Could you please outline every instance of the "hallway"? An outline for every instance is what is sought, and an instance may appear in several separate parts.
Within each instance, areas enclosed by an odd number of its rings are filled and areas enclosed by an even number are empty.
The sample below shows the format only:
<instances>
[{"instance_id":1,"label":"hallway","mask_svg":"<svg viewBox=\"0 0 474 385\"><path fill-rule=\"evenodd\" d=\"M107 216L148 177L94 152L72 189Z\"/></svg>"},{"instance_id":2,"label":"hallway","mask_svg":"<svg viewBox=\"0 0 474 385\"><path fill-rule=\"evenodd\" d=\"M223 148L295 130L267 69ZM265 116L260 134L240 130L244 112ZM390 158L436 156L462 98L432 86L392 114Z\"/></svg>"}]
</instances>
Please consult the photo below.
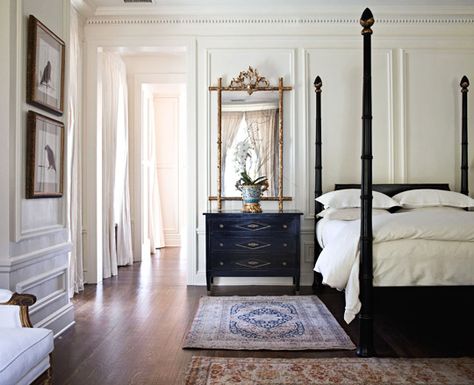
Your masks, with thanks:
<instances>
[{"instance_id":1,"label":"hallway","mask_svg":"<svg viewBox=\"0 0 474 385\"><path fill-rule=\"evenodd\" d=\"M84 292L74 297L76 325L57 340L53 357L54 384L178 384L182 379L181 375L191 356L191 351L182 351L181 341L192 320L200 295L205 294L205 289L200 287L186 287L186 271L185 260L179 258L179 248L168 248L146 261L118 269L120 275L104 281L102 285L87 285Z\"/></svg>"},{"instance_id":2,"label":"hallway","mask_svg":"<svg viewBox=\"0 0 474 385\"><path fill-rule=\"evenodd\" d=\"M354 357L355 351L307 351L295 352L192 350L181 349L182 342L190 326L201 296L207 295L205 287L186 286L186 258L180 255L180 248L164 248L157 255L140 263L120 268L118 277L105 280L101 285L87 285L84 292L74 297L76 325L56 340L53 355L54 385L123 385L127 384L154 385L175 385L182 384L187 366L193 355L219 356L284 357ZM375 347L380 356L428 357L474 355L474 335L470 320L466 316L466 304L470 299L464 295L457 297L455 287L445 299L442 293L435 297L423 297L424 293L404 295L404 289L384 293L383 301L377 300ZM324 289L320 296L355 343L358 334L357 321L348 326L342 322L344 294L331 289ZM278 295L293 294L290 287L231 287L215 288L215 294L228 295ZM311 294L310 287L302 287L302 294Z\"/></svg>"}]
</instances>

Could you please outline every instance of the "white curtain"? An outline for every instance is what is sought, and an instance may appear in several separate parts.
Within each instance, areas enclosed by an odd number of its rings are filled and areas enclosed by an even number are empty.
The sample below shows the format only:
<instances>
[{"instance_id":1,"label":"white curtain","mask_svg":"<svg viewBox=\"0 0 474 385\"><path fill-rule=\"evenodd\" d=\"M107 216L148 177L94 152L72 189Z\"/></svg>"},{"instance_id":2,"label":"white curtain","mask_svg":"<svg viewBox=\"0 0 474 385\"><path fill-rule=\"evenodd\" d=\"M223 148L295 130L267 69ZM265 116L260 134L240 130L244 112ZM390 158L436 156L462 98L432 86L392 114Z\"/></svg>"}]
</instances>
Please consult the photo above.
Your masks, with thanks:
<instances>
[{"instance_id":1,"label":"white curtain","mask_svg":"<svg viewBox=\"0 0 474 385\"><path fill-rule=\"evenodd\" d=\"M156 170L156 136L155 105L152 97L150 96L146 101L147 105L148 131L149 136L148 147L149 173L148 177L149 183L148 199L149 215L149 228L150 250L151 254L155 254L157 248L165 247L165 242L160 194L159 188L158 177Z\"/></svg>"},{"instance_id":2,"label":"white curtain","mask_svg":"<svg viewBox=\"0 0 474 385\"><path fill-rule=\"evenodd\" d=\"M76 293L84 289L83 263L82 240L82 219L81 215L82 211L81 202L82 177L81 170L81 147L80 96L80 87L82 80L81 72L82 64L82 52L81 41L79 33L79 17L75 9L71 6L70 17L69 67L68 108L68 122L67 126L68 130L67 141L67 176L69 208L68 218L72 248L69 261L69 296L72 297Z\"/></svg>"},{"instance_id":3,"label":"white curtain","mask_svg":"<svg viewBox=\"0 0 474 385\"><path fill-rule=\"evenodd\" d=\"M107 278L118 274L118 266L131 264L133 260L131 237L130 205L129 194L128 163L128 111L126 72L126 67L119 55L105 51L102 55L102 91L103 97L102 101L103 157L103 277ZM115 228L117 224L117 232Z\"/></svg>"},{"instance_id":4,"label":"white curtain","mask_svg":"<svg viewBox=\"0 0 474 385\"><path fill-rule=\"evenodd\" d=\"M245 117L247 124L249 137L256 152L258 158L261 163L259 175L264 175L268 178L269 186L269 195L275 196L277 192L276 189L276 178L275 167L277 163L276 159L274 155L277 147L277 131L276 127L277 117L277 109L265 109L267 110L250 111L245 113ZM275 154L279 154L277 150Z\"/></svg>"},{"instance_id":5,"label":"white curtain","mask_svg":"<svg viewBox=\"0 0 474 385\"><path fill-rule=\"evenodd\" d=\"M224 111L226 112L222 112L221 125L222 123L222 147L221 145L222 153L222 166L221 175L225 175L226 167L227 167L226 160L227 152L229 148L231 148L233 142L237 134L245 112L228 112ZM225 183L222 183L223 189L222 194L225 194Z\"/></svg>"}]
</instances>

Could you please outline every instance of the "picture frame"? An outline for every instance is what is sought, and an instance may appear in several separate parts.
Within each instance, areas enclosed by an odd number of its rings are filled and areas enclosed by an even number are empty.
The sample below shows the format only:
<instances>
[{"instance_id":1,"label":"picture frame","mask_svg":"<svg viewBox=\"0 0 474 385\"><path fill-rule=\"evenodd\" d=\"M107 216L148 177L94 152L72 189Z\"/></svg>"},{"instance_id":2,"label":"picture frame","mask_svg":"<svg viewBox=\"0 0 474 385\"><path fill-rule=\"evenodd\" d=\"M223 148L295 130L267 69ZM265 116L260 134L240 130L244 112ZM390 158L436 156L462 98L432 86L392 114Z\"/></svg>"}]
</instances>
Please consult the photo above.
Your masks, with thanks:
<instances>
[{"instance_id":1,"label":"picture frame","mask_svg":"<svg viewBox=\"0 0 474 385\"><path fill-rule=\"evenodd\" d=\"M27 150L26 173L26 199L53 197L63 197L64 172L64 151L65 131L63 123L33 111L28 111L27 120Z\"/></svg>"},{"instance_id":2,"label":"picture frame","mask_svg":"<svg viewBox=\"0 0 474 385\"><path fill-rule=\"evenodd\" d=\"M31 14L28 21L27 75L27 102L41 108L58 115L62 115L64 111L64 83L65 61L65 43L56 35Z\"/></svg>"}]
</instances>

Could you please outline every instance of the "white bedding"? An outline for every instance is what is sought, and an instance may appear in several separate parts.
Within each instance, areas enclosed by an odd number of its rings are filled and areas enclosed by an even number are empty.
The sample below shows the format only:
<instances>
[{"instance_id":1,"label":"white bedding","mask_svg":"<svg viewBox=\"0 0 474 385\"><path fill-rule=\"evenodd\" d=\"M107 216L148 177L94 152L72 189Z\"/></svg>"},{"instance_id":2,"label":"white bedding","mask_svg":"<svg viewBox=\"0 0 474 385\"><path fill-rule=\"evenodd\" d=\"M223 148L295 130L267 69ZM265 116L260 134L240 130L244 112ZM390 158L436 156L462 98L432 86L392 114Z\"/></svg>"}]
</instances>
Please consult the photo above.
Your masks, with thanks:
<instances>
[{"instance_id":1,"label":"white bedding","mask_svg":"<svg viewBox=\"0 0 474 385\"><path fill-rule=\"evenodd\" d=\"M374 286L411 286L474 285L474 213L455 208L441 207L435 207L402 211L403 212L373 217L374 253ZM344 317L347 323L351 322L360 310L359 291L359 252L360 220L348 221L326 221L318 221L318 239L324 247L314 269L323 275L323 283L341 290L345 289L346 305Z\"/></svg>"}]
</instances>

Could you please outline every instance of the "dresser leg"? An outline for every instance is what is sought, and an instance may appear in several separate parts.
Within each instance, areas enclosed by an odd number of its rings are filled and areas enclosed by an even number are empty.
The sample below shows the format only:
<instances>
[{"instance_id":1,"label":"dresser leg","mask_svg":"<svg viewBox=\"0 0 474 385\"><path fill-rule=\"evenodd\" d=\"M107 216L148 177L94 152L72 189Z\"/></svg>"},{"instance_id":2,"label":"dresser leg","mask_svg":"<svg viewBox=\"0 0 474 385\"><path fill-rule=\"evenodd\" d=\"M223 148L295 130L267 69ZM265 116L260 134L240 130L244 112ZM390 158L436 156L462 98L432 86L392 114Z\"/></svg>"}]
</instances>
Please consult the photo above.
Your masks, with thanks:
<instances>
[{"instance_id":1,"label":"dresser leg","mask_svg":"<svg viewBox=\"0 0 474 385\"><path fill-rule=\"evenodd\" d=\"M211 284L213 283L213 279L212 275L208 272L206 274L206 278L207 294L210 295L211 293Z\"/></svg>"},{"instance_id":2,"label":"dresser leg","mask_svg":"<svg viewBox=\"0 0 474 385\"><path fill-rule=\"evenodd\" d=\"M295 291L298 296L300 293L300 275L298 274L294 277L295 287Z\"/></svg>"}]
</instances>

